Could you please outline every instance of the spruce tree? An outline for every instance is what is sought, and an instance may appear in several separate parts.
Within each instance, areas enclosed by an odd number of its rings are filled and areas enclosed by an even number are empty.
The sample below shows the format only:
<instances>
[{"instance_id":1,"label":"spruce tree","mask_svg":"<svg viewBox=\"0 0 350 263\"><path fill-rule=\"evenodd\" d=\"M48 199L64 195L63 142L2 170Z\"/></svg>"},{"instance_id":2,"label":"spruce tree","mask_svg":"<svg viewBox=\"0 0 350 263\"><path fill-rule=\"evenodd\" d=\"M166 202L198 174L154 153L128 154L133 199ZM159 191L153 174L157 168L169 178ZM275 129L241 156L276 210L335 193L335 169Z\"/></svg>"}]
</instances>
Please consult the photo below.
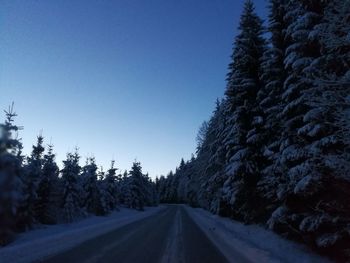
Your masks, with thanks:
<instances>
[{"instance_id":1,"label":"spruce tree","mask_svg":"<svg viewBox=\"0 0 350 263\"><path fill-rule=\"evenodd\" d=\"M228 178L224 184L224 206L219 208L221 213L230 216L243 220L247 222L253 220L255 216L249 213L257 204L256 199L256 184L259 178L262 155L258 149L261 140L259 132L262 121L261 113L259 108L256 103L257 94L262 84L260 80L261 72L261 61L266 45L263 36L264 30L262 25L262 21L255 12L253 2L248 0L245 4L239 27L240 32L235 41L232 58L233 60L229 67L228 82L226 93L228 105L227 112L228 118L226 128L225 146L227 150L226 157L227 166L226 171Z\"/></svg>"},{"instance_id":2,"label":"spruce tree","mask_svg":"<svg viewBox=\"0 0 350 263\"><path fill-rule=\"evenodd\" d=\"M118 181L118 177L116 174L117 168L115 168L115 160L111 161L111 166L108 170L104 181L106 192L107 200L107 204L109 208L109 210L114 210L117 208L119 196Z\"/></svg>"},{"instance_id":3,"label":"spruce tree","mask_svg":"<svg viewBox=\"0 0 350 263\"><path fill-rule=\"evenodd\" d=\"M309 18L309 26L306 22L308 33L307 42L302 44L308 55L313 53L312 62L304 68L302 74L307 84L302 91L302 103L306 106L302 119L301 127L297 127L297 135L294 142L301 147L307 158L289 166L289 177L285 203L285 221L297 229L304 240L319 248L329 251L339 248L345 248L350 241L350 236L346 231L345 223L349 225L350 195L347 189L350 187L350 180L348 174L350 167L349 156L347 152L349 148L349 144L347 128L348 115L350 103L347 99L350 89L350 82L346 80L346 75L349 69L349 41L345 41L346 30L349 26L341 22L345 18L349 22L350 3L340 1L325 1L321 2L301 2L301 6L305 12L304 17ZM330 21L339 21L334 24Z\"/></svg>"},{"instance_id":4,"label":"spruce tree","mask_svg":"<svg viewBox=\"0 0 350 263\"><path fill-rule=\"evenodd\" d=\"M55 161L55 155L53 152L53 145L48 145L48 152L44 155L43 160L42 175L38 186L37 193L38 198L37 199L35 211L36 211L36 218L40 223L47 224L53 224L57 222L57 215L59 208L60 189L59 178L59 169Z\"/></svg>"},{"instance_id":5,"label":"spruce tree","mask_svg":"<svg viewBox=\"0 0 350 263\"><path fill-rule=\"evenodd\" d=\"M21 168L21 161L18 157L21 147L21 142L17 139L16 134L20 128L14 124L14 117L17 116L13 109L13 103L7 112L5 110L6 116L5 123L0 125L0 208L0 246L5 245L12 241L14 237L15 225L17 215L17 211L19 202L22 198L22 191L21 193L22 183L20 178Z\"/></svg>"},{"instance_id":6,"label":"spruce tree","mask_svg":"<svg viewBox=\"0 0 350 263\"><path fill-rule=\"evenodd\" d=\"M129 173L130 177L130 181L128 186L130 195L129 197L128 204L129 207L134 209L143 210L145 203L145 193L143 190L143 177L141 164L139 162L135 161L133 164L131 169Z\"/></svg>"},{"instance_id":7,"label":"spruce tree","mask_svg":"<svg viewBox=\"0 0 350 263\"><path fill-rule=\"evenodd\" d=\"M97 183L97 171L98 169L94 158L87 158L85 166L82 169L81 180L82 188L83 192L82 205L87 211L88 213L97 214L98 208L99 210L100 196L99 191Z\"/></svg>"},{"instance_id":8,"label":"spruce tree","mask_svg":"<svg viewBox=\"0 0 350 263\"><path fill-rule=\"evenodd\" d=\"M120 203L126 205L127 207L129 203L128 202L130 195L129 181L130 181L128 177L128 172L125 170L123 173L123 174L120 179L119 185L120 193L119 199Z\"/></svg>"},{"instance_id":9,"label":"spruce tree","mask_svg":"<svg viewBox=\"0 0 350 263\"><path fill-rule=\"evenodd\" d=\"M210 158L207 164L205 172L208 176L208 180L205 187L208 194L211 198L209 206L209 210L215 213L219 213L220 209L220 205L222 198L222 187L227 177L226 172L225 174L226 154L227 150L224 143L225 138L227 129L226 128L227 115L225 114L229 111L226 110L228 105L227 100L223 99L221 102L217 100L217 104L211 120L213 128L209 137L211 138L210 149Z\"/></svg>"},{"instance_id":10,"label":"spruce tree","mask_svg":"<svg viewBox=\"0 0 350 263\"><path fill-rule=\"evenodd\" d=\"M305 192L306 188L302 188L308 184L305 180L312 177L313 178L309 183L313 184L317 188L318 182L318 178L316 170L311 160L315 152L310 151L308 147L313 140L316 139L322 128L314 123L310 122L309 113L313 111L315 107L309 103L310 98L309 94L314 87L310 77L309 71L313 63L320 55L320 47L318 41L309 37L314 27L318 25L322 19L322 15L325 2L314 1L306 2L294 0L288 2L288 11L285 17L286 21L289 25L286 31L286 38L288 42L284 63L288 76L284 83L284 88L282 96L283 104L283 109L281 113L281 118L283 125L280 143L279 156L277 163L284 177L281 181L277 193L280 205L275 211L269 221L269 227L281 232L286 232L295 237L300 237L299 227L303 217L302 214L308 210L305 201L311 201L310 197L315 189Z\"/></svg>"},{"instance_id":11,"label":"spruce tree","mask_svg":"<svg viewBox=\"0 0 350 263\"><path fill-rule=\"evenodd\" d=\"M107 187L105 179L106 179L106 175L102 167L101 168L98 172L97 189L97 193L96 197L97 205L96 215L102 216L106 215L110 213L111 209L109 205L110 201L110 197L108 191L107 192Z\"/></svg>"},{"instance_id":12,"label":"spruce tree","mask_svg":"<svg viewBox=\"0 0 350 263\"><path fill-rule=\"evenodd\" d=\"M273 210L278 206L279 202L276 191L283 180L284 175L281 171L277 161L279 156L280 136L283 124L280 113L283 109L282 92L283 94L283 85L286 79L287 75L284 65L285 55L288 44L285 34L288 25L285 20L287 9L287 0L270 0L269 7L269 24L268 28L271 34L269 42L270 46L265 52L263 56L262 71L261 79L263 83L262 89L258 92L257 101L262 111L263 121L261 129L263 141L262 147L260 150L263 154L264 158L264 162L261 168L261 178L258 183L259 198L263 200L262 206L264 208L262 215L266 220Z\"/></svg>"},{"instance_id":13,"label":"spruce tree","mask_svg":"<svg viewBox=\"0 0 350 263\"><path fill-rule=\"evenodd\" d=\"M42 178L43 156L44 151L43 142L44 137L40 134L37 138L37 144L33 145L33 149L30 157L27 158L27 164L24 168L22 176L22 180L24 184L24 198L21 203L19 211L19 218L17 222L17 226L19 230L23 231L31 227L36 221L37 216L36 205L38 201L38 197L37 192L40 182Z\"/></svg>"},{"instance_id":14,"label":"spruce tree","mask_svg":"<svg viewBox=\"0 0 350 263\"><path fill-rule=\"evenodd\" d=\"M78 182L81 170L79 163L80 157L76 149L75 153L68 153L66 160L62 162L64 166L61 172L62 176L63 190L63 195L62 206L64 218L63 219L67 222L71 222L75 220L80 216L82 216L83 212L80 205L81 203L80 193L80 188Z\"/></svg>"}]
</instances>

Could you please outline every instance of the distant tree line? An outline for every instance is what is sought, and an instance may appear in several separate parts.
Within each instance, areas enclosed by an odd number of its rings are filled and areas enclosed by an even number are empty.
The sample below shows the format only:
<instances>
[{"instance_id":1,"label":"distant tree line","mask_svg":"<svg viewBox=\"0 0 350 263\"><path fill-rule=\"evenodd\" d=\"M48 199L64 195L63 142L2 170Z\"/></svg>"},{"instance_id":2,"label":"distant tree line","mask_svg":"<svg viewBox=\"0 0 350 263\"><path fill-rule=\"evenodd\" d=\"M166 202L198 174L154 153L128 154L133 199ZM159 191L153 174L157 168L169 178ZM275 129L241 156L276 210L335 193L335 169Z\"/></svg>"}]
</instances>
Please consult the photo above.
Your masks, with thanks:
<instances>
[{"instance_id":1,"label":"distant tree line","mask_svg":"<svg viewBox=\"0 0 350 263\"><path fill-rule=\"evenodd\" d=\"M78 150L72 153L68 153L66 158L63 162L63 169L60 170L55 160L55 156L52 145L44 146L44 136L39 135L30 155L25 157L22 153L22 142L16 137L20 128L13 123L15 115L12 105L6 113L6 122L0 125L0 245L6 245L14 239L16 232L21 232L31 229L36 224L53 224L65 222L72 222L92 214L100 216L106 215L122 206L134 209L143 210L145 206L153 206L158 204L158 196L154 183L147 174L143 174L141 164L135 161L130 171L119 174L113 160L109 169L105 172L97 166L94 158L87 158L85 165L81 166Z\"/></svg>"},{"instance_id":2,"label":"distant tree line","mask_svg":"<svg viewBox=\"0 0 350 263\"><path fill-rule=\"evenodd\" d=\"M196 154L188 161L182 160L175 172L156 180L161 202L185 202L246 223L258 223L286 237L307 243L314 248L342 260L350 258L350 35L350 1L338 0L269 0L268 28L263 28L263 22L255 12L252 1L247 0L240 21L239 32L234 41L232 59L227 77L227 86L224 98L217 101L215 109L210 119L203 124L198 135L198 146Z\"/></svg>"}]
</instances>

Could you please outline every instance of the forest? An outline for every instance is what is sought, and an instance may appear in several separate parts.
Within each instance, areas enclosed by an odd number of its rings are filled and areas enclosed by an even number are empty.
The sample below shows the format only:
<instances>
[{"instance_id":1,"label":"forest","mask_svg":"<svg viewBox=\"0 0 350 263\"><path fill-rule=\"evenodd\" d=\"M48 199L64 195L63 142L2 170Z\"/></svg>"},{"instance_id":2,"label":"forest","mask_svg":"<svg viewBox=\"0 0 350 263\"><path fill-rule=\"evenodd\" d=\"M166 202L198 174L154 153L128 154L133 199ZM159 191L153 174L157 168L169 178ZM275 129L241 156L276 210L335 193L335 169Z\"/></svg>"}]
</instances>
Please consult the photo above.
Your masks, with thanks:
<instances>
[{"instance_id":1,"label":"forest","mask_svg":"<svg viewBox=\"0 0 350 263\"><path fill-rule=\"evenodd\" d=\"M114 161L106 172L98 167L94 158L90 156L81 167L78 149L68 154L61 170L56 162L53 144L45 145L43 136L39 135L29 157L23 154L21 141L18 135L22 128L14 123L16 115L12 105L5 112L5 121L0 127L0 245L6 245L15 239L16 233L27 231L37 224L55 224L74 221L86 217L90 214L104 216L122 206L140 210L147 206L155 206L159 203L185 203L195 207L201 207L215 214L248 224L258 224L289 239L306 244L320 253L342 261L350 258L350 1L332 0L270 0L268 22L264 22L257 14L252 1L247 0L240 18L239 33L234 39L231 61L228 67L226 91L222 98L217 100L212 115L200 127L197 138L197 149L190 160L182 160L176 169L167 175L151 180L150 175L142 173L141 163L135 160L129 172L118 170Z\"/></svg>"},{"instance_id":2,"label":"forest","mask_svg":"<svg viewBox=\"0 0 350 263\"><path fill-rule=\"evenodd\" d=\"M53 145L44 146L44 139L42 135L37 136L37 143L33 146L30 156L23 156L22 151L22 144L17 132L22 128L14 124L15 113L12 104L6 112L6 121L1 125L0 156L0 208L0 245L5 245L14 240L16 233L23 232L31 229L38 224L70 223L91 215L104 216L115 210L120 206L125 206L132 209L144 210L144 206L157 206L158 200L155 185L147 174L143 174L140 162L135 161L129 172L118 173L113 160L111 166L106 172L98 168L95 159L91 157L87 158L84 165L80 166L80 157L77 148L73 153L68 153L61 170L56 162Z\"/></svg>"},{"instance_id":3,"label":"forest","mask_svg":"<svg viewBox=\"0 0 350 263\"><path fill-rule=\"evenodd\" d=\"M212 116L200 128L197 139L198 145L196 152L189 161L182 160L175 172L159 179L157 184L161 202L174 203L182 202L209 210L214 213L250 224L261 224L285 237L305 243L320 252L342 259L350 257L350 107L350 1L294 1L270 0L268 28L264 28L262 19L255 13L253 3L248 0L240 19L239 32L233 43L232 61L227 76L227 85L224 98L217 101Z\"/></svg>"}]
</instances>

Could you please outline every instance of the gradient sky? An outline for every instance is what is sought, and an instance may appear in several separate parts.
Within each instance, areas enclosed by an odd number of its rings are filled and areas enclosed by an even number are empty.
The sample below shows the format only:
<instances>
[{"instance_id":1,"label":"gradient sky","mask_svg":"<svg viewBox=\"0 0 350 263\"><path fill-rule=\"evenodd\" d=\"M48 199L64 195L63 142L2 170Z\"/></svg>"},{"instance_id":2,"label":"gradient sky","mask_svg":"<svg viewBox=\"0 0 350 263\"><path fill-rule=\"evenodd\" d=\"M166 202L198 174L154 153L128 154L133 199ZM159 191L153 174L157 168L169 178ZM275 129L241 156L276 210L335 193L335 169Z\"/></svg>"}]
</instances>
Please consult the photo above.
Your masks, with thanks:
<instances>
[{"instance_id":1,"label":"gradient sky","mask_svg":"<svg viewBox=\"0 0 350 263\"><path fill-rule=\"evenodd\" d=\"M141 162L144 172L149 172L152 177L167 173L176 167L183 156L187 160L195 149L195 137L200 124L209 117L214 107L216 98L224 95L225 77L230 59L233 38L237 33L237 27L244 0L117 0L113 1L61 0L1 0L0 8L0 108L6 108L13 100L18 116L16 123L25 127L19 136L23 138L24 152L28 153L41 129L46 141L54 144L58 162L65 158L67 152L78 146L83 159L88 156L95 156L98 164L108 168L111 158L115 159L117 166L123 170L130 168L134 158ZM256 0L257 11L262 17L266 17L266 0Z\"/></svg>"}]
</instances>

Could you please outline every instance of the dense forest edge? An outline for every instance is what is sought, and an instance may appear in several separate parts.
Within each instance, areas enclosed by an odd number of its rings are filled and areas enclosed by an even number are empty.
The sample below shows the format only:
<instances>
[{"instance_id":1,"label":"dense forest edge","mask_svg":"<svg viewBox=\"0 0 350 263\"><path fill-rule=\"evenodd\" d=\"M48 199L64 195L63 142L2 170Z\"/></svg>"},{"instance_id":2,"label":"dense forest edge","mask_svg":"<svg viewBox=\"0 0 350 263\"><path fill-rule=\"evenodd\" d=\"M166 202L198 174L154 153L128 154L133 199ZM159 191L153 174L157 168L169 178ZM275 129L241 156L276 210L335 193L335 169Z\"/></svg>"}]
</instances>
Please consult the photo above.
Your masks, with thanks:
<instances>
[{"instance_id":1,"label":"dense forest edge","mask_svg":"<svg viewBox=\"0 0 350 263\"><path fill-rule=\"evenodd\" d=\"M196 154L188 161L182 160L175 172L159 179L157 185L161 202L172 203L184 202L196 207L202 207L214 213L250 224L260 224L287 238L308 244L312 248L339 261L350 260L350 77L350 1L335 0L331 1L269 0L268 28L263 28L263 22L255 12L252 1L246 1L240 20L239 33L234 40L232 57L227 78L227 85L224 98L218 101L210 119L203 124L198 133Z\"/></svg>"},{"instance_id":2,"label":"dense forest edge","mask_svg":"<svg viewBox=\"0 0 350 263\"><path fill-rule=\"evenodd\" d=\"M261 18L256 14L253 1L246 0L240 21L239 32L234 41L225 94L222 99L218 99L212 115L200 128L197 138L197 149L190 160L182 160L176 170L153 180L142 172L141 164L135 160L129 172L119 172L113 160L107 172L99 169L93 156L82 167L78 150L68 154L61 170L56 163L53 145L45 145L43 136L39 135L30 155L23 155L21 140L17 137L21 129L14 121L16 115L12 105L5 111L6 119L0 126L0 245L7 245L15 239L16 234L33 228L37 224L52 224L72 222L92 214L104 216L121 206L142 210L144 206L154 206L160 203L186 203L194 207L201 207L213 213L249 224L259 224L287 238L306 244L316 251L341 262L350 260L350 1L334 0L269 0L269 15L266 29Z\"/></svg>"},{"instance_id":3,"label":"dense forest edge","mask_svg":"<svg viewBox=\"0 0 350 263\"><path fill-rule=\"evenodd\" d=\"M154 183L147 174L143 174L140 162L135 161L129 172L119 173L114 161L111 161L111 166L106 172L98 168L94 157L87 158L84 166L80 165L80 156L77 148L74 152L68 153L61 170L56 162L52 144L44 146L44 139L42 135L37 136L37 143L33 146L30 156L23 156L22 151L22 144L17 132L22 128L14 124L15 113L12 104L6 112L5 122L0 125L0 179L0 245L5 246L14 240L16 234L32 229L39 224L47 224L70 223L86 217L90 215L105 216L116 210L121 206L133 209L143 210L145 206L157 206L159 200Z\"/></svg>"}]
</instances>

